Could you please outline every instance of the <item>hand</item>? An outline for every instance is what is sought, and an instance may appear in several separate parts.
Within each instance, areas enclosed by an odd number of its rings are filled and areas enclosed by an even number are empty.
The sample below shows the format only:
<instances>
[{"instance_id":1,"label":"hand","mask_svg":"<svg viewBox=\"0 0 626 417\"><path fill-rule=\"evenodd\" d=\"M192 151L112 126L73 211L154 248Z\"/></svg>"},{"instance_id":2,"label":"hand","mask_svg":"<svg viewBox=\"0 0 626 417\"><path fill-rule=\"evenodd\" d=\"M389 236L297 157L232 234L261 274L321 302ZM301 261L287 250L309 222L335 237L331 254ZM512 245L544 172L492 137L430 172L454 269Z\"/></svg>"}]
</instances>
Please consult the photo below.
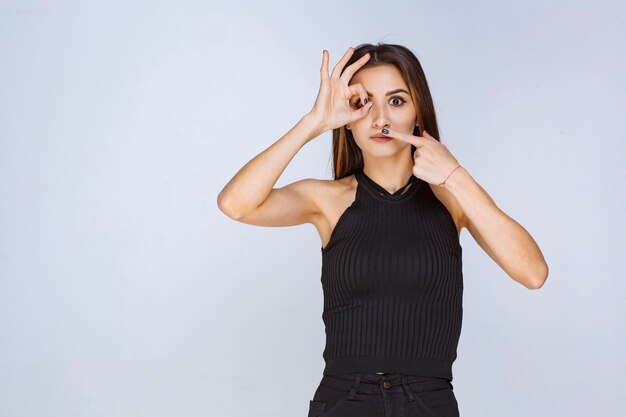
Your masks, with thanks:
<instances>
[{"instance_id":1,"label":"hand","mask_svg":"<svg viewBox=\"0 0 626 417\"><path fill-rule=\"evenodd\" d=\"M353 63L341 74L343 68L355 51L349 47L348 50L334 68L331 77L328 73L328 64L329 56L328 52L324 50L322 64L320 89L312 110L308 114L320 124L321 132L340 127L359 119L367 114L372 105L368 100L365 88L360 84L347 85L357 70L365 64L370 57L369 53ZM363 103L367 103L356 110L350 106L350 99L358 95Z\"/></svg>"},{"instance_id":2,"label":"hand","mask_svg":"<svg viewBox=\"0 0 626 417\"><path fill-rule=\"evenodd\" d=\"M392 129L386 129L389 131L385 135L411 144L417 147L413 156L414 160L413 173L415 176L433 185L440 185L459 164L457 160L446 147L446 145L437 140L424 130L423 132L424 136L417 136L407 133L399 132Z\"/></svg>"}]
</instances>

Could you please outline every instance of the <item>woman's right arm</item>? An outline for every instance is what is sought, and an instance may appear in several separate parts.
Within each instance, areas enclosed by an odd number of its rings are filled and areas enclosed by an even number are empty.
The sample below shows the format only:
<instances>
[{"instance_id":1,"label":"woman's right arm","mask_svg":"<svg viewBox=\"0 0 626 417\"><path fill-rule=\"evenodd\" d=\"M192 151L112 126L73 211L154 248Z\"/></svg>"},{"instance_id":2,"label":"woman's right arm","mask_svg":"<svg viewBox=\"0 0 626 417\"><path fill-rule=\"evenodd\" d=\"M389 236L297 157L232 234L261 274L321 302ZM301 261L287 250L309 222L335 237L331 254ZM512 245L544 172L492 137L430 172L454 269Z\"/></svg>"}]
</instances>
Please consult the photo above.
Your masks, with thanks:
<instances>
[{"instance_id":1,"label":"woman's right arm","mask_svg":"<svg viewBox=\"0 0 626 417\"><path fill-rule=\"evenodd\" d=\"M329 75L329 54L324 50L320 74L320 89L312 110L299 120L297 124L275 143L244 165L222 190L218 196L218 206L222 212L234 219L245 223L263 226L289 226L307 223L314 223L314 219L322 214L316 197L323 192L325 181L314 179L303 179L279 188L272 188L288 164L299 150L308 142L326 131L336 128L363 117L371 107L371 102L367 104L367 92L360 83L349 85L350 80L355 72L370 58L368 53L344 69L354 50L350 47ZM357 109L351 109L350 100L356 94L365 105Z\"/></svg>"},{"instance_id":2,"label":"woman's right arm","mask_svg":"<svg viewBox=\"0 0 626 417\"><path fill-rule=\"evenodd\" d=\"M245 164L220 192L217 200L219 209L233 219L246 223L262 226L289 226L312 222L313 218L321 213L314 198L318 193L321 181L314 179L303 179L280 188L273 188L279 177L296 154L306 143L323 133L323 129L318 121L309 113L300 119L297 124L276 142Z\"/></svg>"}]
</instances>

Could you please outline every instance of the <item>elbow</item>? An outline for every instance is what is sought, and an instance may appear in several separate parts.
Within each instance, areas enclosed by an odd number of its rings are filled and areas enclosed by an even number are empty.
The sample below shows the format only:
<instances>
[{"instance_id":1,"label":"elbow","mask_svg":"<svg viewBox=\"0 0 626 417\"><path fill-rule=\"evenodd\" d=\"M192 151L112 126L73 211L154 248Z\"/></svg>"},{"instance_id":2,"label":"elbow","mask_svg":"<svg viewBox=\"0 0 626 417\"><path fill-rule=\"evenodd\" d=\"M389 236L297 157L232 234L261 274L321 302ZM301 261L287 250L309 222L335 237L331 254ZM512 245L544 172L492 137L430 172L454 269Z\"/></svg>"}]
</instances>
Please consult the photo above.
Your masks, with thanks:
<instances>
[{"instance_id":1,"label":"elbow","mask_svg":"<svg viewBox=\"0 0 626 417\"><path fill-rule=\"evenodd\" d=\"M547 279L549 273L549 269L547 265L547 264L544 263L541 268L541 269L540 273L536 274L533 278L529 280L529 283L528 288L534 290L539 289L543 286Z\"/></svg>"},{"instance_id":2,"label":"elbow","mask_svg":"<svg viewBox=\"0 0 626 417\"><path fill-rule=\"evenodd\" d=\"M230 218L234 220L236 220L240 217L238 213L234 210L231 203L227 199L222 196L220 191L217 197L217 205L220 211L226 215Z\"/></svg>"}]
</instances>

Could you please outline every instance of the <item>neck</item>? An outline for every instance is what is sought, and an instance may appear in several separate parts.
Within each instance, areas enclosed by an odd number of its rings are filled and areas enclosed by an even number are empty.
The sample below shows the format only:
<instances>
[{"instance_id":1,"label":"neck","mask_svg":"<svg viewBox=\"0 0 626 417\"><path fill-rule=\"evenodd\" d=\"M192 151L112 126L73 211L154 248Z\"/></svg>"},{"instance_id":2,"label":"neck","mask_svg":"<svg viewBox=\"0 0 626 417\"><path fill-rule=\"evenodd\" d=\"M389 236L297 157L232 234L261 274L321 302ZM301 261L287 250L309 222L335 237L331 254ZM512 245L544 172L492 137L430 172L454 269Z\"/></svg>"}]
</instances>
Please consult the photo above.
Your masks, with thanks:
<instances>
[{"instance_id":1,"label":"neck","mask_svg":"<svg viewBox=\"0 0 626 417\"><path fill-rule=\"evenodd\" d=\"M364 163L363 171L368 177L391 193L393 194L398 190L406 186L413 174L413 167L412 160L407 163L400 163L396 160L394 161L377 161L374 163Z\"/></svg>"}]
</instances>

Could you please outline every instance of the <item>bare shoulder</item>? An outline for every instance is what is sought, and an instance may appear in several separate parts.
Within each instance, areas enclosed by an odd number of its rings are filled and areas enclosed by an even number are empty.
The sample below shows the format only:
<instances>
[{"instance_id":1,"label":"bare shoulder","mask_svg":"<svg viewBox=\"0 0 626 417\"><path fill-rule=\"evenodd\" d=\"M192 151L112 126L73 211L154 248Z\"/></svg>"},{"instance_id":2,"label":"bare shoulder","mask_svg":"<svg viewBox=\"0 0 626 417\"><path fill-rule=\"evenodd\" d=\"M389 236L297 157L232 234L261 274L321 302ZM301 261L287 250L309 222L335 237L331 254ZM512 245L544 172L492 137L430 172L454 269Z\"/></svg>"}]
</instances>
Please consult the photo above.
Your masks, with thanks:
<instances>
[{"instance_id":1,"label":"bare shoulder","mask_svg":"<svg viewBox=\"0 0 626 417\"><path fill-rule=\"evenodd\" d=\"M316 201L322 211L326 214L332 214L334 208L340 208L345 205L346 201L355 196L357 182L354 175L352 175L336 180L319 180L317 185L319 193L316 197Z\"/></svg>"},{"instance_id":2,"label":"bare shoulder","mask_svg":"<svg viewBox=\"0 0 626 417\"><path fill-rule=\"evenodd\" d=\"M458 202L451 192L446 189L437 185L434 185L429 183L429 185L434 194L443 205L447 208L451 215L454 221L457 228L457 232L460 236L461 229L465 227L463 210Z\"/></svg>"}]
</instances>

